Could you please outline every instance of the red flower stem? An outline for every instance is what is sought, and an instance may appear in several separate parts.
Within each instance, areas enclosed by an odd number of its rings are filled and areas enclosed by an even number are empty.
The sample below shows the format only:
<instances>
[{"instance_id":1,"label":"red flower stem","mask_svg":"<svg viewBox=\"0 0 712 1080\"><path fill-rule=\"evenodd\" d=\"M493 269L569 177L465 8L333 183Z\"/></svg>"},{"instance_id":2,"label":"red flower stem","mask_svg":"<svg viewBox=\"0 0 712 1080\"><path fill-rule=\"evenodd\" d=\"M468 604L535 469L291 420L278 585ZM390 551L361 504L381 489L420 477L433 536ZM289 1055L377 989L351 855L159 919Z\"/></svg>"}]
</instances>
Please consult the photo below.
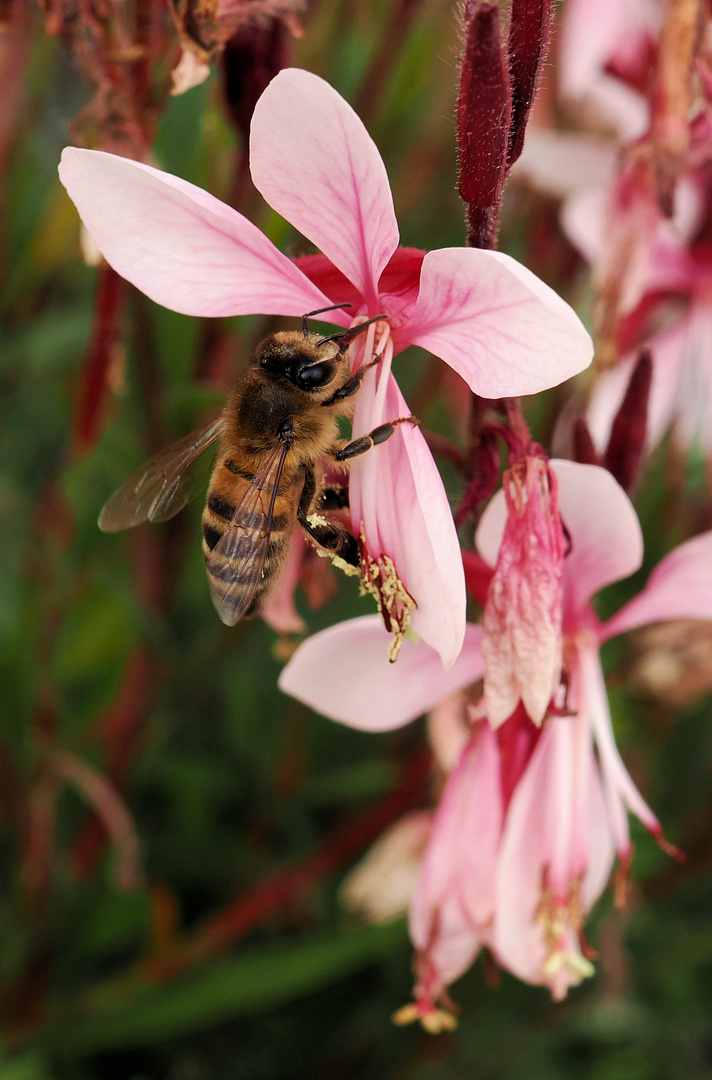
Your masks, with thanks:
<instances>
[{"instance_id":1,"label":"red flower stem","mask_svg":"<svg viewBox=\"0 0 712 1080\"><path fill-rule=\"evenodd\" d=\"M97 439L106 395L109 371L114 347L118 339L127 293L127 283L108 264L99 269L95 301L94 327L84 361L73 428L73 443L78 450L83 452L89 449Z\"/></svg>"},{"instance_id":2,"label":"red flower stem","mask_svg":"<svg viewBox=\"0 0 712 1080\"><path fill-rule=\"evenodd\" d=\"M423 0L400 0L394 6L388 23L382 35L380 43L362 80L356 99L354 107L356 111L367 126L372 122L379 110L381 98L389 77L394 69L394 57L398 56L401 46L407 37Z\"/></svg>"},{"instance_id":3,"label":"red flower stem","mask_svg":"<svg viewBox=\"0 0 712 1080\"><path fill-rule=\"evenodd\" d=\"M174 948L146 961L141 968L141 976L151 982L161 982L174 977L191 965L224 951L254 928L296 899L307 889L325 878L350 859L361 853L392 821L425 799L432 755L426 751L420 751L409 760L398 783L380 802L338 832L326 838L319 848L310 855L287 866L209 919L192 935L178 942Z\"/></svg>"},{"instance_id":4,"label":"red flower stem","mask_svg":"<svg viewBox=\"0 0 712 1080\"><path fill-rule=\"evenodd\" d=\"M605 467L610 471L625 491L630 492L638 475L645 448L649 400L652 381L652 357L649 350L643 349L640 354L631 375L624 397L613 422L604 460Z\"/></svg>"},{"instance_id":5,"label":"red flower stem","mask_svg":"<svg viewBox=\"0 0 712 1080\"><path fill-rule=\"evenodd\" d=\"M98 723L101 741L105 746L106 774L108 779L119 792L125 788L136 741L150 706L151 701L163 673L154 658L145 647L141 646L129 657L116 699ZM86 822L70 853L70 863L78 878L89 878L95 870L107 845L108 833L104 823L94 812Z\"/></svg>"}]
</instances>

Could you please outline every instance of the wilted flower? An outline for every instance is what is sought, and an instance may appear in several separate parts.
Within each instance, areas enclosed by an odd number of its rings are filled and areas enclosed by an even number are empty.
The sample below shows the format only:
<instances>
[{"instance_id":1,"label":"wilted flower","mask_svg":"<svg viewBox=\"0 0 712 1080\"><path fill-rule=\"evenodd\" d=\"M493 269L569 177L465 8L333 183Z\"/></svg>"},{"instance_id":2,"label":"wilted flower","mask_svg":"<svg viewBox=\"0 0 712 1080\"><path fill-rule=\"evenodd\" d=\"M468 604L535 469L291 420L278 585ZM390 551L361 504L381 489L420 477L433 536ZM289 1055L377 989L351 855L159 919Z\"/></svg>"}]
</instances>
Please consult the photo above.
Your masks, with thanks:
<instances>
[{"instance_id":1,"label":"wilted flower","mask_svg":"<svg viewBox=\"0 0 712 1080\"><path fill-rule=\"evenodd\" d=\"M504 473L503 486L507 507L507 520L484 612L482 651L486 666L484 690L484 711L493 727L497 727L512 714L520 698L533 721L539 725L559 684L562 664L562 643L561 622L565 540L558 508L557 481L544 456L528 453Z\"/></svg>"}]
</instances>

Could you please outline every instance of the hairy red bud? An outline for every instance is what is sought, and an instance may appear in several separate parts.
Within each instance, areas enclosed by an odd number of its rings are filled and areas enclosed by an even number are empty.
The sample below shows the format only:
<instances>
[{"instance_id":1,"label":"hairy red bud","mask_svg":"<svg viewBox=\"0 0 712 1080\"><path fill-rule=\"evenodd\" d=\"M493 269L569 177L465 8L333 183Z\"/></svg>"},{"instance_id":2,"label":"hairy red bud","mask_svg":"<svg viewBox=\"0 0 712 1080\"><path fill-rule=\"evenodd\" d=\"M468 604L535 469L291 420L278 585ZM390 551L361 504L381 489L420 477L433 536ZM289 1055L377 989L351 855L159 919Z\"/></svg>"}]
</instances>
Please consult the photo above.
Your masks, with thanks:
<instances>
[{"instance_id":1,"label":"hairy red bud","mask_svg":"<svg viewBox=\"0 0 712 1080\"><path fill-rule=\"evenodd\" d=\"M511 13L509 37L509 67L511 84L512 108L507 165L507 171L521 154L528 117L534 98L540 72L549 42L551 17L551 0L513 0Z\"/></svg>"},{"instance_id":2,"label":"hairy red bud","mask_svg":"<svg viewBox=\"0 0 712 1080\"><path fill-rule=\"evenodd\" d=\"M465 37L457 115L460 170L459 193L469 208L468 245L476 247L492 248L495 240L500 199L506 172L506 160L511 118L511 98L508 65L501 47L498 9L494 4L468 0L464 10Z\"/></svg>"}]
</instances>

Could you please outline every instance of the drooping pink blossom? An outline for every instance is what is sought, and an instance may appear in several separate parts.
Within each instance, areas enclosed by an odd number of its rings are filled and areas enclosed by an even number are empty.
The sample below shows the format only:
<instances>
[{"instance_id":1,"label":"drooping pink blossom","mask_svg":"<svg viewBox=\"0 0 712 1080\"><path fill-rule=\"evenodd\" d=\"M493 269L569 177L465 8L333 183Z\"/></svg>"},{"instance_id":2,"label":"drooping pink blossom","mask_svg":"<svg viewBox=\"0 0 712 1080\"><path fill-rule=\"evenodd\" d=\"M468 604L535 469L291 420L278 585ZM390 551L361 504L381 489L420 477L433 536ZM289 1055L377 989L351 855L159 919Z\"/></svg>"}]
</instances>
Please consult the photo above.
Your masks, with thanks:
<instances>
[{"instance_id":1,"label":"drooping pink blossom","mask_svg":"<svg viewBox=\"0 0 712 1080\"><path fill-rule=\"evenodd\" d=\"M504 473L503 486L507 507L507 520L484 610L482 651L486 666L484 689L484 711L493 727L497 727L512 714L520 698L533 721L540 725L560 680L562 663L562 584L565 540L559 514L556 476L549 468L543 455L527 454Z\"/></svg>"},{"instance_id":2,"label":"drooping pink blossom","mask_svg":"<svg viewBox=\"0 0 712 1080\"><path fill-rule=\"evenodd\" d=\"M253 181L269 203L324 253L291 262L247 219L205 192L180 179L134 161L85 150L65 149L59 173L92 237L111 265L156 302L192 316L222 316L258 313L298 316L327 304L352 303L351 310L331 314L339 326L366 316L385 316L368 338L382 361L366 375L352 419L355 437L409 412L390 370L394 355L408 345L418 345L440 356L480 395L492 398L538 392L582 370L591 361L592 343L576 315L555 293L510 257L500 253L452 247L426 253L398 248L398 231L386 171L378 151L356 114L330 86L313 74L293 69L280 72L257 102L251 129L250 153ZM410 628L438 651L444 664L451 664L462 646L465 616L465 592L458 542L443 486L420 431L404 423L390 440L373 453L354 460L349 486L354 535L363 536L374 573L393 574L416 605Z\"/></svg>"},{"instance_id":3,"label":"drooping pink blossom","mask_svg":"<svg viewBox=\"0 0 712 1080\"><path fill-rule=\"evenodd\" d=\"M413 1019L447 1006L447 998L435 994L472 960L480 944L487 944L497 961L527 982L546 985L557 1000L593 970L583 931L586 916L604 888L617 855L625 871L632 856L627 814L631 811L660 842L661 826L633 783L616 747L599 652L600 642L649 622L683 617L712 619L712 531L680 545L659 564L641 593L605 623L599 622L590 600L602 588L635 572L642 561L642 537L633 506L613 477L600 467L556 460L550 463L559 483L559 508L570 540L562 582L562 619L565 681L555 696L556 709L538 730L520 707L498 730L496 743L481 725L450 778L414 896L412 911L419 912L414 939L418 952L416 1003L400 1019ZM430 661L426 645L410 645L408 667L388 669L378 650L384 632L372 619L342 624L306 640L284 670L280 686L326 715L369 731L400 726L468 682L468 670L482 665L481 638L473 632L455 665L446 674ZM489 566L496 563L508 517L505 495L500 491L485 511L476 536L478 549ZM476 834L486 837L479 862L476 848L450 865L451 851L466 828L461 815L471 812ZM455 901L468 887L458 874L470 874L475 898L491 897L492 920L474 916L468 906ZM339 669L338 686L314 679L325 656ZM497 749L486 777L476 772L475 760L483 744ZM494 860L489 841L499 814L502 828ZM480 800L469 782L455 791L463 774L476 776ZM443 905L442 922L438 922L438 897ZM483 820L483 805L491 807L491 816Z\"/></svg>"},{"instance_id":4,"label":"drooping pink blossom","mask_svg":"<svg viewBox=\"0 0 712 1080\"><path fill-rule=\"evenodd\" d=\"M415 948L415 1006L398 1017L402 1022L418 1018L427 1029L434 1031L448 1025L449 1010L439 1008L440 1004L448 1005L446 989L471 965L482 945L491 943L495 913L495 888L497 853L501 835L503 808L498 762L497 736L485 721L476 725L457 765L449 777L437 811L411 902L409 921L411 938Z\"/></svg>"}]
</instances>

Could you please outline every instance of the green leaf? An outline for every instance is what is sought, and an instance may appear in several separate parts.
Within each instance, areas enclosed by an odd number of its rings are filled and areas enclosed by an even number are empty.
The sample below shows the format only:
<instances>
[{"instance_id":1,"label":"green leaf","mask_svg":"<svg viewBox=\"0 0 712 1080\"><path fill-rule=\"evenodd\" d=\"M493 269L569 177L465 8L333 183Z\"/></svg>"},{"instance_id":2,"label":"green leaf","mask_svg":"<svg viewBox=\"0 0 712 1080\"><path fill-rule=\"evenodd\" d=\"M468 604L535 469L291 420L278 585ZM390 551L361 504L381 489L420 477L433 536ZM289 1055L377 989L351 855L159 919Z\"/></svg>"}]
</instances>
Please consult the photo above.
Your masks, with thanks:
<instances>
[{"instance_id":1,"label":"green leaf","mask_svg":"<svg viewBox=\"0 0 712 1080\"><path fill-rule=\"evenodd\" d=\"M0 1080L50 1080L51 1075L44 1058L34 1052L7 1059L0 1057Z\"/></svg>"},{"instance_id":2,"label":"green leaf","mask_svg":"<svg viewBox=\"0 0 712 1080\"><path fill-rule=\"evenodd\" d=\"M112 1010L104 1006L113 989L106 987L94 995L94 1004L100 1011L99 1015L79 1023L64 1022L44 1040L49 1049L72 1053L87 1054L110 1048L145 1045L200 1029L226 1019L271 1009L315 991L362 967L389 955L407 940L405 922L399 921L382 926L343 930L319 936L296 945L274 944L240 955L220 960L203 969L160 987L146 987L138 992L129 1005Z\"/></svg>"}]
</instances>

